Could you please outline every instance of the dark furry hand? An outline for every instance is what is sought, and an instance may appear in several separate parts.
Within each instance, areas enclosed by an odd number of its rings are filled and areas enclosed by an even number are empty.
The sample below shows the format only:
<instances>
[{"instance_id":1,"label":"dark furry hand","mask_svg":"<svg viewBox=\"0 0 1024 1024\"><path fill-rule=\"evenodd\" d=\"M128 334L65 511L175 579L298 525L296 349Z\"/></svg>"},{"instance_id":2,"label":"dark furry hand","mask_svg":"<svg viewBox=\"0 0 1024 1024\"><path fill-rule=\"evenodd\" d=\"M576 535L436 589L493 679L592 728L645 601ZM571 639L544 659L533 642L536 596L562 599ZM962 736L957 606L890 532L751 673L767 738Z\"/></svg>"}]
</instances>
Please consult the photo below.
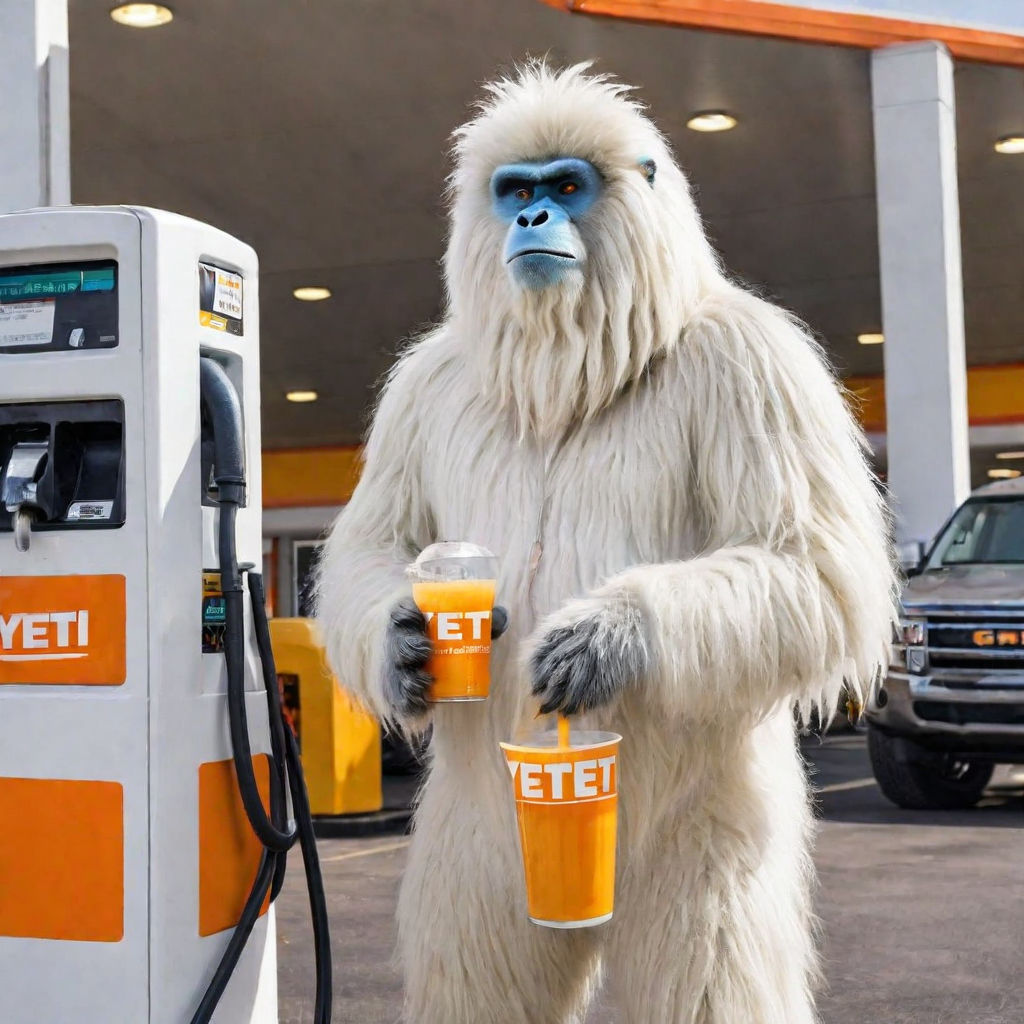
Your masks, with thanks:
<instances>
[{"instance_id":1,"label":"dark furry hand","mask_svg":"<svg viewBox=\"0 0 1024 1024\"><path fill-rule=\"evenodd\" d=\"M428 707L427 694L432 678L424 669L432 651L432 644L426 633L426 619L410 597L396 603L391 610L386 630L384 672L384 697L399 718L410 718L425 713Z\"/></svg>"},{"instance_id":2,"label":"dark furry hand","mask_svg":"<svg viewBox=\"0 0 1024 1024\"><path fill-rule=\"evenodd\" d=\"M572 602L550 619L530 658L533 695L541 701L541 713L560 712L567 715L588 711L606 704L645 673L649 666L649 653L642 613L637 605L624 597L588 599Z\"/></svg>"},{"instance_id":3,"label":"dark furry hand","mask_svg":"<svg viewBox=\"0 0 1024 1024\"><path fill-rule=\"evenodd\" d=\"M396 603L390 613L387 627L384 672L384 696L399 718L411 718L425 713L428 708L427 692L433 678L424 670L433 648L427 633L426 618L410 597ZM496 605L492 611L491 628L492 640L500 637L508 629L509 617L506 608Z\"/></svg>"},{"instance_id":4,"label":"dark furry hand","mask_svg":"<svg viewBox=\"0 0 1024 1024\"><path fill-rule=\"evenodd\" d=\"M502 606L495 606L492 611L491 622L491 636L492 640L497 639L506 632L509 624L509 618L507 610Z\"/></svg>"}]
</instances>

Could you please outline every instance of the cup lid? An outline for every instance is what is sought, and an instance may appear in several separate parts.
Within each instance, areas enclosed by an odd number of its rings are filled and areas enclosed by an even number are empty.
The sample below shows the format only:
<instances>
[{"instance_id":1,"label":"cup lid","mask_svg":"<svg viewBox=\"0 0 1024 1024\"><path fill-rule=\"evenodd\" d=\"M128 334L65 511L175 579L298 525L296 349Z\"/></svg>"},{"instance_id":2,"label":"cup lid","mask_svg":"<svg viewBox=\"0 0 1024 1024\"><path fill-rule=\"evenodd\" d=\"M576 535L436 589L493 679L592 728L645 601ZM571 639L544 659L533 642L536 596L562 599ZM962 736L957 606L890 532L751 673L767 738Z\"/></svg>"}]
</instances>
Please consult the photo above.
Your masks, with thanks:
<instances>
[{"instance_id":1,"label":"cup lid","mask_svg":"<svg viewBox=\"0 0 1024 1024\"><path fill-rule=\"evenodd\" d=\"M500 747L508 752L528 753L564 749L568 751L578 751L617 744L622 740L621 734L608 731L572 729L569 748L560 748L559 736L556 730L546 730L532 733L520 741L500 742Z\"/></svg>"},{"instance_id":2,"label":"cup lid","mask_svg":"<svg viewBox=\"0 0 1024 1024\"><path fill-rule=\"evenodd\" d=\"M480 579L490 579L496 577L498 565L497 557L487 548L468 542L456 542L446 541L429 545L406 570L411 577L425 581L438 581Z\"/></svg>"}]
</instances>

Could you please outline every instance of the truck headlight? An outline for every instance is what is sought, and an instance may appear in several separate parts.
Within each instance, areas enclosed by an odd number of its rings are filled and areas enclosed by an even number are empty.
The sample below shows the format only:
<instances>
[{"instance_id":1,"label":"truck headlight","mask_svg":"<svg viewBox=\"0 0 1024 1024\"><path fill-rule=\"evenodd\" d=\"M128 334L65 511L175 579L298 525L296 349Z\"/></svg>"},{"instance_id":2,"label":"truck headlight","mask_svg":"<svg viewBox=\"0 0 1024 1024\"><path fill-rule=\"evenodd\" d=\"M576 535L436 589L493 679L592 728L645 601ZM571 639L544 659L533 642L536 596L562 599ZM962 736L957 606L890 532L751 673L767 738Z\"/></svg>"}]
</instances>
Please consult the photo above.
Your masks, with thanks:
<instances>
[{"instance_id":1,"label":"truck headlight","mask_svg":"<svg viewBox=\"0 0 1024 1024\"><path fill-rule=\"evenodd\" d=\"M924 645L926 636L926 620L922 619L903 618L900 623L901 641L904 645L911 646L920 646Z\"/></svg>"},{"instance_id":2,"label":"truck headlight","mask_svg":"<svg viewBox=\"0 0 1024 1024\"><path fill-rule=\"evenodd\" d=\"M908 669L912 672L923 673L925 664L926 620L902 617L898 626L894 631L895 634L891 648L890 663L895 668Z\"/></svg>"}]
</instances>

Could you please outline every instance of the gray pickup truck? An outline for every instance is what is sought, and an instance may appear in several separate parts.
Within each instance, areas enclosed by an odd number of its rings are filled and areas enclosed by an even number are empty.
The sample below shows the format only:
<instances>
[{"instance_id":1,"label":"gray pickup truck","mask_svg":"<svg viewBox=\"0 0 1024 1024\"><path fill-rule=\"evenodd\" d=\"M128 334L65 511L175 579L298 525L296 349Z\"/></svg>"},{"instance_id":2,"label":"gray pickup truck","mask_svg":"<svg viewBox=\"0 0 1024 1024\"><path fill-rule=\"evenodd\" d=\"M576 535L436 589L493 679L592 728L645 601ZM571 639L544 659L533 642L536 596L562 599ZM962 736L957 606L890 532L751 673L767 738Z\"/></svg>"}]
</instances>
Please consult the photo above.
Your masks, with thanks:
<instances>
[{"instance_id":1,"label":"gray pickup truck","mask_svg":"<svg viewBox=\"0 0 1024 1024\"><path fill-rule=\"evenodd\" d=\"M980 487L951 517L920 564L910 569L902 600L902 621L892 649L888 674L872 705L866 711L869 749L874 775L884 795L901 807L915 809L960 809L976 804L998 763L1024 763L1024 477Z\"/></svg>"}]
</instances>

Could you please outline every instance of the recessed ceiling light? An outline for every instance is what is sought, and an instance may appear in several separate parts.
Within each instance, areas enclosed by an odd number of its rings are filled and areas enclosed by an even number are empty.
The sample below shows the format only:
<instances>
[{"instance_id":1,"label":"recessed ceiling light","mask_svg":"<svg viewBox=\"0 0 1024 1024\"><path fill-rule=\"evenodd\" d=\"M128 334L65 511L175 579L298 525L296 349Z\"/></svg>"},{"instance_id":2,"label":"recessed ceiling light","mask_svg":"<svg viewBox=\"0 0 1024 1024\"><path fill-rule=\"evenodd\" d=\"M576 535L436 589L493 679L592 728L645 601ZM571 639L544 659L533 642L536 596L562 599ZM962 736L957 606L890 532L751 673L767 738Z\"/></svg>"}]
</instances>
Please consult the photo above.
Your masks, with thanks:
<instances>
[{"instance_id":1,"label":"recessed ceiling light","mask_svg":"<svg viewBox=\"0 0 1024 1024\"><path fill-rule=\"evenodd\" d=\"M332 294L329 288L317 286L304 286L293 289L293 296L300 301L321 301L330 298Z\"/></svg>"},{"instance_id":2,"label":"recessed ceiling light","mask_svg":"<svg viewBox=\"0 0 1024 1024\"><path fill-rule=\"evenodd\" d=\"M995 144L995 149L998 153L1012 155L1024 153L1024 135L1010 135L999 139Z\"/></svg>"},{"instance_id":3,"label":"recessed ceiling light","mask_svg":"<svg viewBox=\"0 0 1024 1024\"><path fill-rule=\"evenodd\" d=\"M145 28L158 27L169 23L173 18L173 11L165 5L154 3L125 3L114 7L110 12L110 17L116 22L123 25L136 28Z\"/></svg>"},{"instance_id":4,"label":"recessed ceiling light","mask_svg":"<svg viewBox=\"0 0 1024 1024\"><path fill-rule=\"evenodd\" d=\"M857 336L858 343L862 345L876 345L884 343L884 334L880 333L862 333Z\"/></svg>"},{"instance_id":5,"label":"recessed ceiling light","mask_svg":"<svg viewBox=\"0 0 1024 1024\"><path fill-rule=\"evenodd\" d=\"M1024 451L1006 451L997 453L995 457L1000 460L1024 459Z\"/></svg>"},{"instance_id":6,"label":"recessed ceiling light","mask_svg":"<svg viewBox=\"0 0 1024 1024\"><path fill-rule=\"evenodd\" d=\"M700 132L719 132L729 130L737 126L737 118L723 111L701 111L691 116L687 123L689 129Z\"/></svg>"},{"instance_id":7,"label":"recessed ceiling light","mask_svg":"<svg viewBox=\"0 0 1024 1024\"><path fill-rule=\"evenodd\" d=\"M318 393L314 390L291 390L286 393L286 400L297 403L304 403L313 402L318 399Z\"/></svg>"},{"instance_id":8,"label":"recessed ceiling light","mask_svg":"<svg viewBox=\"0 0 1024 1024\"><path fill-rule=\"evenodd\" d=\"M988 477L994 479L1011 479L1019 477L1023 474L1020 470L995 468L997 469L988 469Z\"/></svg>"}]
</instances>

